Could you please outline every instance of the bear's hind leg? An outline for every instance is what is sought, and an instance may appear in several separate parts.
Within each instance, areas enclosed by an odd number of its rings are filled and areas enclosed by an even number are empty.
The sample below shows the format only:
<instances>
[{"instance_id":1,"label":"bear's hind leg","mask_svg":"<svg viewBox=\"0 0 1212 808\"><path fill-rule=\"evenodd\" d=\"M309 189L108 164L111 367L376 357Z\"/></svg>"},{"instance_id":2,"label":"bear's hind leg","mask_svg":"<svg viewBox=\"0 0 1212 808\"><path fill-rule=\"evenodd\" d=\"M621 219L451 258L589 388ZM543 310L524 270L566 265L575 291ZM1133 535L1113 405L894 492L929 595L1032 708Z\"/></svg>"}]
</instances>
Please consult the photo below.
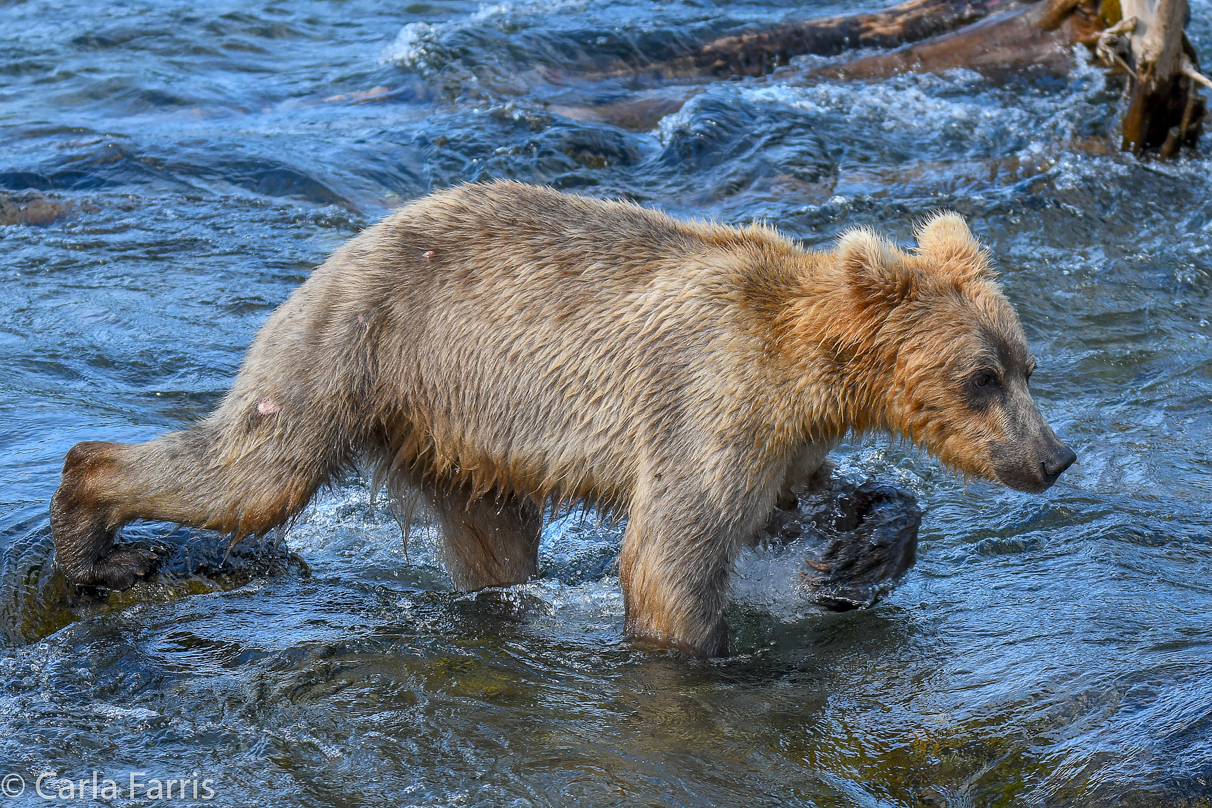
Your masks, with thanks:
<instances>
[{"instance_id":1,"label":"bear's hind leg","mask_svg":"<svg viewBox=\"0 0 1212 808\"><path fill-rule=\"evenodd\" d=\"M50 512L58 565L71 582L123 590L151 571L157 558L152 550L132 545L114 546L115 534L124 524L137 519L151 519L216 530L236 541L251 535L261 535L300 511L339 465L340 458L323 447L331 444L304 429L255 431L239 441L241 427L226 427L214 416L209 421L140 445L85 441L71 448L65 460L61 482L52 499Z\"/></svg>"},{"instance_id":2,"label":"bear's hind leg","mask_svg":"<svg viewBox=\"0 0 1212 808\"><path fill-rule=\"evenodd\" d=\"M467 591L493 586L505 586L525 582L536 576L538 569L538 550L542 524L542 512L529 498L513 494L475 496L466 484L431 482L424 486L430 506L438 519L443 535L445 565L456 588Z\"/></svg>"},{"instance_id":3,"label":"bear's hind leg","mask_svg":"<svg viewBox=\"0 0 1212 808\"><path fill-rule=\"evenodd\" d=\"M125 589L152 570L158 557L152 549L136 546L114 547L114 536L118 526L113 524L114 492L111 484L120 452L128 447L119 444L91 441L75 444L66 456L61 481L51 500L50 518L56 551L56 561L67 578L74 583L103 586L113 589Z\"/></svg>"}]
</instances>

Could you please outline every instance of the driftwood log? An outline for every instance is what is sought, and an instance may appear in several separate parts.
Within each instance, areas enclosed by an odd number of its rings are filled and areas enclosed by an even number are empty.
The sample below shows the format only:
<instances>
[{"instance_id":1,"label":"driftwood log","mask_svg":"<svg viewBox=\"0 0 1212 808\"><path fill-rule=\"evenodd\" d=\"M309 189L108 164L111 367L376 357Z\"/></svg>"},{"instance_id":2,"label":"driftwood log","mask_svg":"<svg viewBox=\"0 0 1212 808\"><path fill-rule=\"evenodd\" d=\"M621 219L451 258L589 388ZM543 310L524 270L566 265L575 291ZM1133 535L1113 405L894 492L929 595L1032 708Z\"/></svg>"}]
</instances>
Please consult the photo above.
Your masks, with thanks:
<instances>
[{"instance_id":1,"label":"driftwood log","mask_svg":"<svg viewBox=\"0 0 1212 808\"><path fill-rule=\"evenodd\" d=\"M1199 84L1212 85L1199 71L1197 56L1184 34L1184 27L1189 14L1187 0L1103 0L1110 13L1107 34L1100 43L1100 52L1127 70L1132 77L1128 109L1124 117L1122 148L1136 153L1160 145L1162 158L1173 156L1182 144L1194 144L1200 133L1205 104L1197 89ZM1115 10L1119 10L1118 20L1113 18Z\"/></svg>"},{"instance_id":2,"label":"driftwood log","mask_svg":"<svg viewBox=\"0 0 1212 808\"><path fill-rule=\"evenodd\" d=\"M1065 73L1071 67L1073 45L1096 37L1101 29L1097 9L1092 9L1088 2L1074 3L1067 0L1046 0L1017 10L991 17L957 31L906 47L813 71L809 77L850 78L857 79L880 78L907 72L939 72L949 69L963 67L996 77L1025 72Z\"/></svg>"},{"instance_id":3,"label":"driftwood log","mask_svg":"<svg viewBox=\"0 0 1212 808\"><path fill-rule=\"evenodd\" d=\"M638 62L612 75L630 74L643 81L685 82L697 78L765 75L803 55L835 56L855 48L887 50L789 76L796 83L833 79L877 79L907 72L935 72L962 66L997 78L1025 72L1063 73L1072 67L1074 45L1086 45L1108 68L1127 77L1129 102L1122 123L1122 149L1138 154L1156 148L1163 159L1175 155L1183 144L1193 145L1199 137L1206 106L1198 88L1212 85L1199 71L1198 57L1183 33L1189 12L1186 0L913 0L881 12L798 21L722 37L665 60ZM653 107L666 112L692 95L693 91L650 91ZM610 121L611 110L586 116Z\"/></svg>"},{"instance_id":4,"label":"driftwood log","mask_svg":"<svg viewBox=\"0 0 1212 808\"><path fill-rule=\"evenodd\" d=\"M857 48L891 49L951 32L989 16L1028 6L1034 0L909 0L901 4L880 12L792 21L769 28L732 34L711 41L677 56L659 61L637 63L617 72L665 80L695 77L761 76L789 63L792 58L803 55L835 56Z\"/></svg>"}]
</instances>

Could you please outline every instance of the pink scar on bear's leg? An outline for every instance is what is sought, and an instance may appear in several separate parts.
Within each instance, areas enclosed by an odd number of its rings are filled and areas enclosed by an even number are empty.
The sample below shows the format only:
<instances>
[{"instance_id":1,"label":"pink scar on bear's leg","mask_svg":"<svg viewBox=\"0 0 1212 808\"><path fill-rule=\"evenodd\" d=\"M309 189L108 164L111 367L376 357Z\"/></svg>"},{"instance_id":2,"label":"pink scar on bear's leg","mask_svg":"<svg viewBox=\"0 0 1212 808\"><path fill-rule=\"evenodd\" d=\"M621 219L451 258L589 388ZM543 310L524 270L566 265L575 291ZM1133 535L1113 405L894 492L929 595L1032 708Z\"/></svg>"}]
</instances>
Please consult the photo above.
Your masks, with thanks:
<instances>
[{"instance_id":1,"label":"pink scar on bear's leg","mask_svg":"<svg viewBox=\"0 0 1212 808\"><path fill-rule=\"evenodd\" d=\"M265 397L258 402L257 411L263 415L271 415L279 412L279 406L271 397Z\"/></svg>"},{"instance_id":2,"label":"pink scar on bear's leg","mask_svg":"<svg viewBox=\"0 0 1212 808\"><path fill-rule=\"evenodd\" d=\"M427 260L432 258L436 252L433 250L429 250L425 252L424 251L423 255Z\"/></svg>"}]
</instances>

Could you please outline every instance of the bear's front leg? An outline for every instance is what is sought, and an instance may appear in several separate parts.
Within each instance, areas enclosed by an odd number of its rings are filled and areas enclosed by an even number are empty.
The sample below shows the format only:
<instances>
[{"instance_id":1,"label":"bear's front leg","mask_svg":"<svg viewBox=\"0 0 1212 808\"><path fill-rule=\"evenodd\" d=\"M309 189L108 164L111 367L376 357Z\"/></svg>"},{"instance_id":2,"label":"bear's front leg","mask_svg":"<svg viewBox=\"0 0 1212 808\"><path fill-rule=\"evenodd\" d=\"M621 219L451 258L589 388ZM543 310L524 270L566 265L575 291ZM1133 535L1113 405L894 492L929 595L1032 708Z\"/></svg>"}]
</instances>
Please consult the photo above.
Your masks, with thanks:
<instances>
[{"instance_id":1,"label":"bear's front leg","mask_svg":"<svg viewBox=\"0 0 1212 808\"><path fill-rule=\"evenodd\" d=\"M778 508L785 510L792 510L796 508L800 496L809 485L814 476L825 464L827 455L841 443L839 439L817 441L806 444L793 458L785 473L783 483L777 501Z\"/></svg>"},{"instance_id":2,"label":"bear's front leg","mask_svg":"<svg viewBox=\"0 0 1212 808\"><path fill-rule=\"evenodd\" d=\"M620 583L625 601L625 629L628 636L674 647L705 658L728 655L729 631L723 615L727 602L729 580L740 546L763 524L774 504L761 498L761 491L702 492L700 487L667 486L631 506L620 556Z\"/></svg>"},{"instance_id":3,"label":"bear's front leg","mask_svg":"<svg viewBox=\"0 0 1212 808\"><path fill-rule=\"evenodd\" d=\"M514 494L474 495L468 485L443 480L438 482L427 481L422 484L443 531L444 563L456 588L469 591L491 586L507 586L527 582L538 573L538 550L542 527L542 512L529 498Z\"/></svg>"}]
</instances>

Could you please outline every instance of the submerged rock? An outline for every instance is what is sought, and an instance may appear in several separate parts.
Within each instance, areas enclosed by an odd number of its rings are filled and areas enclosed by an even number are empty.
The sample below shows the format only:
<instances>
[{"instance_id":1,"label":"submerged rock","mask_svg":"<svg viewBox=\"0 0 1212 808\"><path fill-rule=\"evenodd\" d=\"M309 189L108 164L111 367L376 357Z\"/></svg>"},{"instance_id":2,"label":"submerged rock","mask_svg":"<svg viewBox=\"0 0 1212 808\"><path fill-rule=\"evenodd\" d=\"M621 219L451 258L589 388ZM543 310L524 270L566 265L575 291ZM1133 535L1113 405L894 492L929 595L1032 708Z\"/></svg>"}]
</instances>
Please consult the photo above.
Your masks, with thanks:
<instances>
[{"instance_id":1,"label":"submerged rock","mask_svg":"<svg viewBox=\"0 0 1212 808\"><path fill-rule=\"evenodd\" d=\"M765 540L771 544L807 540L810 548L802 573L809 599L815 604L834 611L868 608L891 591L899 580L915 564L918 533L923 513L913 495L898 488L869 481L857 484L826 472L815 480L809 490L800 495L796 508L775 511L765 528Z\"/></svg>"},{"instance_id":2,"label":"submerged rock","mask_svg":"<svg viewBox=\"0 0 1212 808\"><path fill-rule=\"evenodd\" d=\"M159 534L149 525L139 525L125 532L121 541L154 547L161 557L155 574L126 591L112 592L101 588L75 585L66 580L54 561L52 536L47 519L41 514L0 535L0 546L7 547L0 561L0 642L17 645L35 642L80 619L95 614L116 612L137 603L170 601L190 595L240 588L255 578L290 573L306 576L310 572L305 562L274 534L260 540L249 540L229 550L225 539L212 533L178 528L167 534Z\"/></svg>"},{"instance_id":3,"label":"submerged rock","mask_svg":"<svg viewBox=\"0 0 1212 808\"><path fill-rule=\"evenodd\" d=\"M51 223L60 217L66 210L65 204L33 192L12 193L0 191L0 226L16 224L42 225Z\"/></svg>"}]
</instances>

